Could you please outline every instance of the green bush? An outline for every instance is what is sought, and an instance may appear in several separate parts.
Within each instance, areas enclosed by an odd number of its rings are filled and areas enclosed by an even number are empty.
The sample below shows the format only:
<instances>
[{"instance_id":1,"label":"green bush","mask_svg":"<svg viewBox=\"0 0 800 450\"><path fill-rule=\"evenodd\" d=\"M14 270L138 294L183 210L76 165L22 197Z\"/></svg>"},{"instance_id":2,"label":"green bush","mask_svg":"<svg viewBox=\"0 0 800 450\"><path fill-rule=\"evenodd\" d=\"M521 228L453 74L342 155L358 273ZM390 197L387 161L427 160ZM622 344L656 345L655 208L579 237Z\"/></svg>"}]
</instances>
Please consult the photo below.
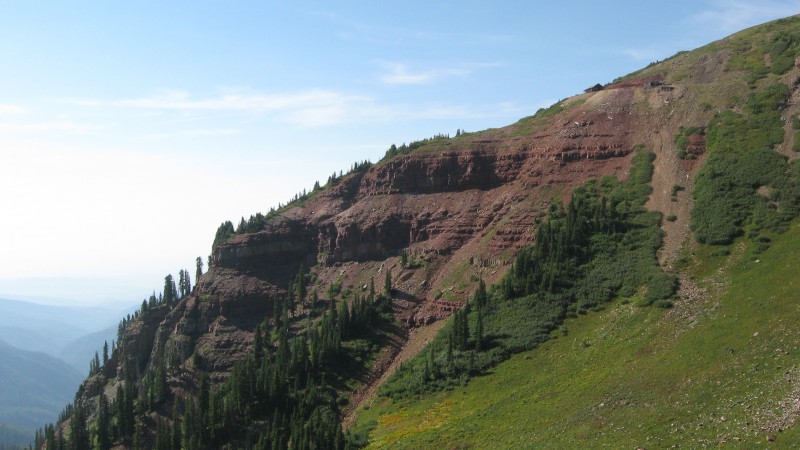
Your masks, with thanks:
<instances>
[{"instance_id":1,"label":"green bush","mask_svg":"<svg viewBox=\"0 0 800 450\"><path fill-rule=\"evenodd\" d=\"M800 152L800 131L796 131L795 130L793 139L792 150L795 152Z\"/></svg>"},{"instance_id":2,"label":"green bush","mask_svg":"<svg viewBox=\"0 0 800 450\"><path fill-rule=\"evenodd\" d=\"M697 134L702 134L704 130L700 127L695 126L685 127L681 126L679 129L678 134L675 136L674 141L678 150L678 155L681 159L685 159L689 156L686 151L688 147L689 141L689 136Z\"/></svg>"},{"instance_id":3,"label":"green bush","mask_svg":"<svg viewBox=\"0 0 800 450\"><path fill-rule=\"evenodd\" d=\"M800 32L786 30L782 30L775 33L769 41L768 48L770 54L771 70L773 74L781 75L789 71L794 65L794 61L800 46Z\"/></svg>"},{"instance_id":4,"label":"green bush","mask_svg":"<svg viewBox=\"0 0 800 450\"><path fill-rule=\"evenodd\" d=\"M787 86L779 82L750 95L746 103L747 117L728 110L717 114L709 125L707 132L709 156L697 175L693 192L694 204L691 227L698 242L713 244L726 244L742 233L744 224L750 221L761 226L773 227L794 217L800 200L788 173L786 158L771 149L783 140L784 133L780 113L790 94ZM776 192L776 198L771 200L758 195L757 189L766 185Z\"/></svg>"}]
</instances>

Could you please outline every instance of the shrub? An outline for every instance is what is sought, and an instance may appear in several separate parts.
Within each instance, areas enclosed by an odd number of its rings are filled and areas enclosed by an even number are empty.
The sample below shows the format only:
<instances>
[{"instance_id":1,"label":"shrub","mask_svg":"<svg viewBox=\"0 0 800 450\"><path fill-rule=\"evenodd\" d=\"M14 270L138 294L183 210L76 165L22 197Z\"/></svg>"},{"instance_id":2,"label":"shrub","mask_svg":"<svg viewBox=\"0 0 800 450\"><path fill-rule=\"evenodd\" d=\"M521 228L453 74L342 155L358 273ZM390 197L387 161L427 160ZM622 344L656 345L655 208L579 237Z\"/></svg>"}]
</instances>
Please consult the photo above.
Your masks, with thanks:
<instances>
[{"instance_id":1,"label":"shrub","mask_svg":"<svg viewBox=\"0 0 800 450\"><path fill-rule=\"evenodd\" d=\"M689 156L686 151L688 147L689 137L696 134L702 134L704 130L700 127L695 126L685 127L681 126L677 135L675 136L674 141L678 150L678 155L681 159L685 159Z\"/></svg>"},{"instance_id":2,"label":"shrub","mask_svg":"<svg viewBox=\"0 0 800 450\"><path fill-rule=\"evenodd\" d=\"M783 141L783 130L781 114L789 95L788 87L780 82L750 95L746 103L747 117L731 111L725 111L716 115L708 127L707 138L709 153L708 158L696 177L693 195L695 202L693 210L691 227L698 242L713 244L729 244L735 236L742 235L742 225L750 219L757 225L773 227L794 217L800 204L800 193L790 180L785 157L772 150L772 146ZM770 186L781 200L781 208L775 208L755 191L762 186Z\"/></svg>"}]
</instances>

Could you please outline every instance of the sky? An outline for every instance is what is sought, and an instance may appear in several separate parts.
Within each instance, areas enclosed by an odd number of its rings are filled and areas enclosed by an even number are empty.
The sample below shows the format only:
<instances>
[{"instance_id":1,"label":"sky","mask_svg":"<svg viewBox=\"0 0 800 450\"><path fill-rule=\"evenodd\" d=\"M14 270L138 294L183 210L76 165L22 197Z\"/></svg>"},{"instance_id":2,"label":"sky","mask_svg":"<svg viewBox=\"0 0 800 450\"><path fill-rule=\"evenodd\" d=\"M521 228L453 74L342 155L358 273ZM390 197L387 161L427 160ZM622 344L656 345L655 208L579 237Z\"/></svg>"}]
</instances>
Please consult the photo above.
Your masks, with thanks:
<instances>
[{"instance_id":1,"label":"sky","mask_svg":"<svg viewBox=\"0 0 800 450\"><path fill-rule=\"evenodd\" d=\"M683 0L650 2L432 1L377 2L371 1L312 2L258 1L16 2L0 0L0 232L0 297L73 304L135 303L163 286L164 275L186 268L193 274L195 257L207 258L218 224L266 211L357 161L380 159L389 146L463 129L471 132L506 125L596 83L604 83L680 51L692 49L765 21L800 13L800 0L766 1Z\"/></svg>"}]
</instances>

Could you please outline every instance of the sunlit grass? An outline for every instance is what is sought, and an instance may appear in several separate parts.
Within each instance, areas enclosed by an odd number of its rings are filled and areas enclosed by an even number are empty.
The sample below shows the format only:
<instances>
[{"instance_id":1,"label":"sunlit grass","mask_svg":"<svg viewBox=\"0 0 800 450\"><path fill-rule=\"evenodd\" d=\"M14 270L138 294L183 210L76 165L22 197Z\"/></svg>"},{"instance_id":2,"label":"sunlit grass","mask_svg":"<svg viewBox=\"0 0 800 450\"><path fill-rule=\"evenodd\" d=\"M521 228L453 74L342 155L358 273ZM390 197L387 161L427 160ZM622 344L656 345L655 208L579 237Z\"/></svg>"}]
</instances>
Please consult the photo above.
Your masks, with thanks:
<instances>
[{"instance_id":1,"label":"sunlit grass","mask_svg":"<svg viewBox=\"0 0 800 450\"><path fill-rule=\"evenodd\" d=\"M715 258L727 261L725 272L710 279L696 276L707 290L705 299L666 310L616 303L601 313L593 313L566 321L568 333L514 357L496 367L489 375L475 378L462 388L395 403L383 398L361 414L360 431L372 427L370 448L609 448L666 447L677 444L686 449L726 443L740 448L766 443L766 434L776 434L776 444L788 444L799 434L794 427L778 434L778 417L786 408L780 405L797 385L800 341L800 282L795 275L795 256L800 250L800 225L796 222L786 234L777 236L769 250L752 259L743 246L735 246L731 256ZM711 268L701 264L704 273Z\"/></svg>"}]
</instances>

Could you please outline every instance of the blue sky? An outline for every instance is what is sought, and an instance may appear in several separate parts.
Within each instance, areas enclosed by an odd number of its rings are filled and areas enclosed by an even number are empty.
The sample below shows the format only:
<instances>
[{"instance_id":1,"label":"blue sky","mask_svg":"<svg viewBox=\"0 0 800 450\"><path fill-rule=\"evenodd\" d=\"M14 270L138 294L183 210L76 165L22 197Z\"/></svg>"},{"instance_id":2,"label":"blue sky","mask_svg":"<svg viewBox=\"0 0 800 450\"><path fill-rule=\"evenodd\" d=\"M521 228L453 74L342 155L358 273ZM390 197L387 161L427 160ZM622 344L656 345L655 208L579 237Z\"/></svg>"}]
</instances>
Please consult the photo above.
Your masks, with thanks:
<instances>
[{"instance_id":1,"label":"blue sky","mask_svg":"<svg viewBox=\"0 0 800 450\"><path fill-rule=\"evenodd\" d=\"M597 82L604 83L682 50L690 50L749 26L800 12L800 0L783 1L561 2L372 2L4 2L0 25L0 206L5 218L0 225L0 296L48 296L89 304L107 300L135 302L160 285L165 274L192 267L195 256L207 256L218 223L263 211L358 160L378 160L389 146L442 133L504 126Z\"/></svg>"}]
</instances>

